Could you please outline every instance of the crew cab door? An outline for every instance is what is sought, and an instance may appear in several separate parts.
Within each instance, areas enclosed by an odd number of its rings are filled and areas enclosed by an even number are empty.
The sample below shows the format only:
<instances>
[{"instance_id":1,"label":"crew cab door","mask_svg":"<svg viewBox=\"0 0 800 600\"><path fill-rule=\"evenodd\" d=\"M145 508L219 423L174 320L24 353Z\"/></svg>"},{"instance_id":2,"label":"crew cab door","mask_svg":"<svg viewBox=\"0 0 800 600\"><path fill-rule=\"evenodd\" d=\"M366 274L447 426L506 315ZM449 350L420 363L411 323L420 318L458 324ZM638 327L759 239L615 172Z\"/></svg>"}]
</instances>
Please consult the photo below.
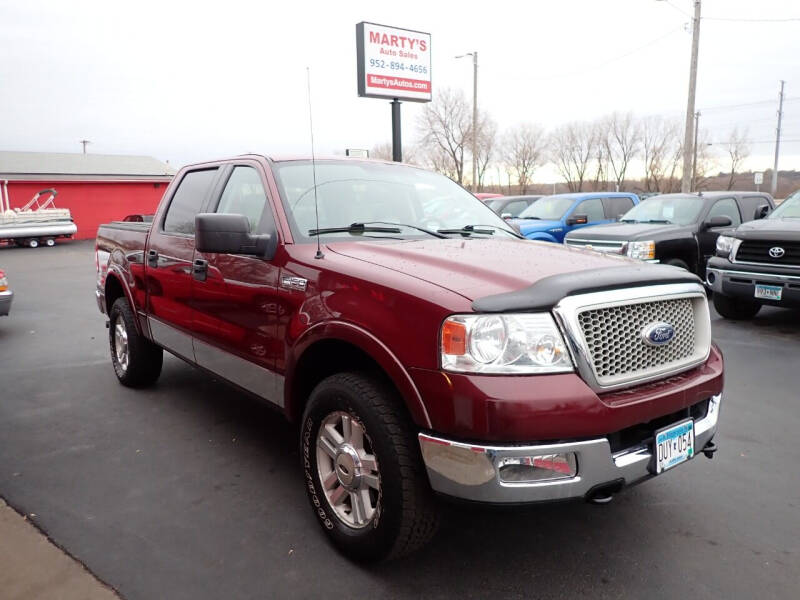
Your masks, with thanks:
<instances>
[{"instance_id":1,"label":"crew cab door","mask_svg":"<svg viewBox=\"0 0 800 600\"><path fill-rule=\"evenodd\" d=\"M716 242L719 235L725 231L730 230L741 224L742 220L736 200L733 197L718 199L711 207L702 222L698 234L698 240L699 252L701 260L700 265L699 274L704 276L704 269L708 259L715 254L716 248ZM708 222L711 218L721 216L730 218L732 224L724 227L713 227L709 228L702 224Z\"/></svg>"},{"instance_id":2,"label":"crew cab door","mask_svg":"<svg viewBox=\"0 0 800 600\"><path fill-rule=\"evenodd\" d=\"M145 252L145 274L147 293L147 313L151 336L155 342L183 358L194 361L192 338L193 316L192 301L192 261L194 253L194 236L195 218L207 201L218 175L218 167L186 171L169 198L165 198L152 226Z\"/></svg>"},{"instance_id":3,"label":"crew cab door","mask_svg":"<svg viewBox=\"0 0 800 600\"><path fill-rule=\"evenodd\" d=\"M241 387L279 405L283 404L282 386L275 372L276 353L283 351L277 340L277 294L279 269L269 261L259 256L195 252L193 266L193 315L194 349L197 364ZM245 161L224 167L217 190L206 212L245 215L250 223L251 233L276 233L274 214L266 191L268 187L258 164Z\"/></svg>"}]
</instances>

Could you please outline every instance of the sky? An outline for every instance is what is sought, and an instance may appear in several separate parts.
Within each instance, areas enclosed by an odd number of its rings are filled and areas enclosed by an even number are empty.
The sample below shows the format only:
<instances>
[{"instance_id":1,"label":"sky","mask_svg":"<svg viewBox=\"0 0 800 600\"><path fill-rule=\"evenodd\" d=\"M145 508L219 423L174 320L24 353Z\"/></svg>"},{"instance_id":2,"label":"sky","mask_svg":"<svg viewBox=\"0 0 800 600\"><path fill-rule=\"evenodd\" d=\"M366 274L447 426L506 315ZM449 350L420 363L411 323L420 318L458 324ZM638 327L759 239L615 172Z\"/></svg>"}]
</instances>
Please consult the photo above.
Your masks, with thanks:
<instances>
[{"instance_id":1,"label":"sky","mask_svg":"<svg viewBox=\"0 0 800 600\"><path fill-rule=\"evenodd\" d=\"M83 0L0 0L0 150L80 152L80 139L90 139L89 153L151 155L176 165L248 152L310 153L306 68L310 69L316 154L342 154L345 148L369 148L392 139L389 101L357 97L355 27L360 20L431 32L433 93L447 86L472 94L472 61L454 56L477 50L479 57L478 106L492 115L503 131L523 122L539 123L549 129L572 120L590 120L615 110L684 118L688 81L692 0L548 0L473 2L279 2L144 0L125 2ZM703 0L696 107L713 143L723 141L735 125L747 130L752 154L744 167L756 170L772 167L779 80L787 80L781 168L800 168L800 4L795 0ZM407 102L402 105L403 140L407 145L419 138L418 118L423 105ZM794 21L733 21L720 19L790 19ZM553 170L542 169L537 180L555 177Z\"/></svg>"}]
</instances>

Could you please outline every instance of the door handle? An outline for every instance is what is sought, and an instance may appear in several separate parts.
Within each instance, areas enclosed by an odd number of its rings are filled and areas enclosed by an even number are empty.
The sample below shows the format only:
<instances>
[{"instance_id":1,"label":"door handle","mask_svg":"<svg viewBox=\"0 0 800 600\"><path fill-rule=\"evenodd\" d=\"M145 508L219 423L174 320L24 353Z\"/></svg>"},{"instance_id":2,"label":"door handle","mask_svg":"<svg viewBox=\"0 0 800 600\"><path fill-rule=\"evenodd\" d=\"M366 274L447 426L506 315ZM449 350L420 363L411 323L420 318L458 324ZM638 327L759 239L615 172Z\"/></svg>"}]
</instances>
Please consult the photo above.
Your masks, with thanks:
<instances>
[{"instance_id":1,"label":"door handle","mask_svg":"<svg viewBox=\"0 0 800 600\"><path fill-rule=\"evenodd\" d=\"M204 259L195 259L193 262L193 278L198 281L205 281L207 277L208 261Z\"/></svg>"},{"instance_id":2,"label":"door handle","mask_svg":"<svg viewBox=\"0 0 800 600\"><path fill-rule=\"evenodd\" d=\"M147 251L147 266L153 268L157 268L158 264L158 252L152 249Z\"/></svg>"}]
</instances>

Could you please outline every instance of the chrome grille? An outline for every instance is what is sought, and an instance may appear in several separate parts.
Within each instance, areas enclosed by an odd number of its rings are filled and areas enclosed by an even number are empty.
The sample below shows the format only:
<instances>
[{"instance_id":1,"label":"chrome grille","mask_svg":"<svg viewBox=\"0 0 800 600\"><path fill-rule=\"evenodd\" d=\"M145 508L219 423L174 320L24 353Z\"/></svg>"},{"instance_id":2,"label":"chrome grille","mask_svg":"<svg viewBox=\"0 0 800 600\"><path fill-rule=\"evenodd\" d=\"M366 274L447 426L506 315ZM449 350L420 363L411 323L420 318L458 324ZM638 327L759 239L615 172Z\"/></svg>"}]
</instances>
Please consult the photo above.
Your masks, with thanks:
<instances>
[{"instance_id":1,"label":"chrome grille","mask_svg":"<svg viewBox=\"0 0 800 600\"><path fill-rule=\"evenodd\" d=\"M612 385L652 373L679 367L695 359L697 354L695 315L692 299L685 297L613 306L595 308L578 312L577 319L582 331L591 364L598 382L601 386ZM651 346L645 343L642 332L647 326L659 322L667 322L675 328L675 337L668 343L661 346Z\"/></svg>"}]
</instances>

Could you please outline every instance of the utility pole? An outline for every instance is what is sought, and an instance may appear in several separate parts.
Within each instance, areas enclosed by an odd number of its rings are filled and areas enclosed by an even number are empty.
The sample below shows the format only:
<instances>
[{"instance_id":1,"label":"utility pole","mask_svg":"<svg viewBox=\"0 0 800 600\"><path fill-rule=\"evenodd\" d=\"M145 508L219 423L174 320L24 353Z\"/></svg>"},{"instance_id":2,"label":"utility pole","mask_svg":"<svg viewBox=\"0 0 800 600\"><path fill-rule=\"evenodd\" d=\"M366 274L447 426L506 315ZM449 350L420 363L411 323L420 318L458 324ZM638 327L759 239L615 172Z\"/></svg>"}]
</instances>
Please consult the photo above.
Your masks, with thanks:
<instances>
[{"instance_id":1,"label":"utility pole","mask_svg":"<svg viewBox=\"0 0 800 600\"><path fill-rule=\"evenodd\" d=\"M696 177L696 171L698 148L698 142L699 120L701 114L698 110L696 113L695 111L694 128L694 144L693 151L692 174L692 180L691 191L696 191L697 182Z\"/></svg>"},{"instance_id":2,"label":"utility pole","mask_svg":"<svg viewBox=\"0 0 800 600\"><path fill-rule=\"evenodd\" d=\"M701 0L694 0L694 10L692 44L692 49L690 65L690 75L685 127L685 131L683 151L683 164L681 192L686 193L690 192L692 173L691 169L692 163L692 155L693 127L695 115L695 102L697 71L699 41L701 10Z\"/></svg>"},{"instance_id":3,"label":"utility pole","mask_svg":"<svg viewBox=\"0 0 800 600\"><path fill-rule=\"evenodd\" d=\"M472 169L473 191L477 191L478 187L477 186L477 140L478 136L477 123L478 118L477 99L477 87L478 65L478 55L477 51L472 52L473 60L473 125L472 148Z\"/></svg>"},{"instance_id":4,"label":"utility pole","mask_svg":"<svg viewBox=\"0 0 800 600\"><path fill-rule=\"evenodd\" d=\"M784 89L785 81L781 80L781 84L779 100L779 105L776 135L774 165L772 174L771 193L773 197L776 196L778 180L778 165L782 116L782 111L784 96Z\"/></svg>"},{"instance_id":5,"label":"utility pole","mask_svg":"<svg viewBox=\"0 0 800 600\"><path fill-rule=\"evenodd\" d=\"M82 153L85 154L86 154L86 146L91 143L89 140L85 140L85 139L78 142L82 144Z\"/></svg>"}]
</instances>

